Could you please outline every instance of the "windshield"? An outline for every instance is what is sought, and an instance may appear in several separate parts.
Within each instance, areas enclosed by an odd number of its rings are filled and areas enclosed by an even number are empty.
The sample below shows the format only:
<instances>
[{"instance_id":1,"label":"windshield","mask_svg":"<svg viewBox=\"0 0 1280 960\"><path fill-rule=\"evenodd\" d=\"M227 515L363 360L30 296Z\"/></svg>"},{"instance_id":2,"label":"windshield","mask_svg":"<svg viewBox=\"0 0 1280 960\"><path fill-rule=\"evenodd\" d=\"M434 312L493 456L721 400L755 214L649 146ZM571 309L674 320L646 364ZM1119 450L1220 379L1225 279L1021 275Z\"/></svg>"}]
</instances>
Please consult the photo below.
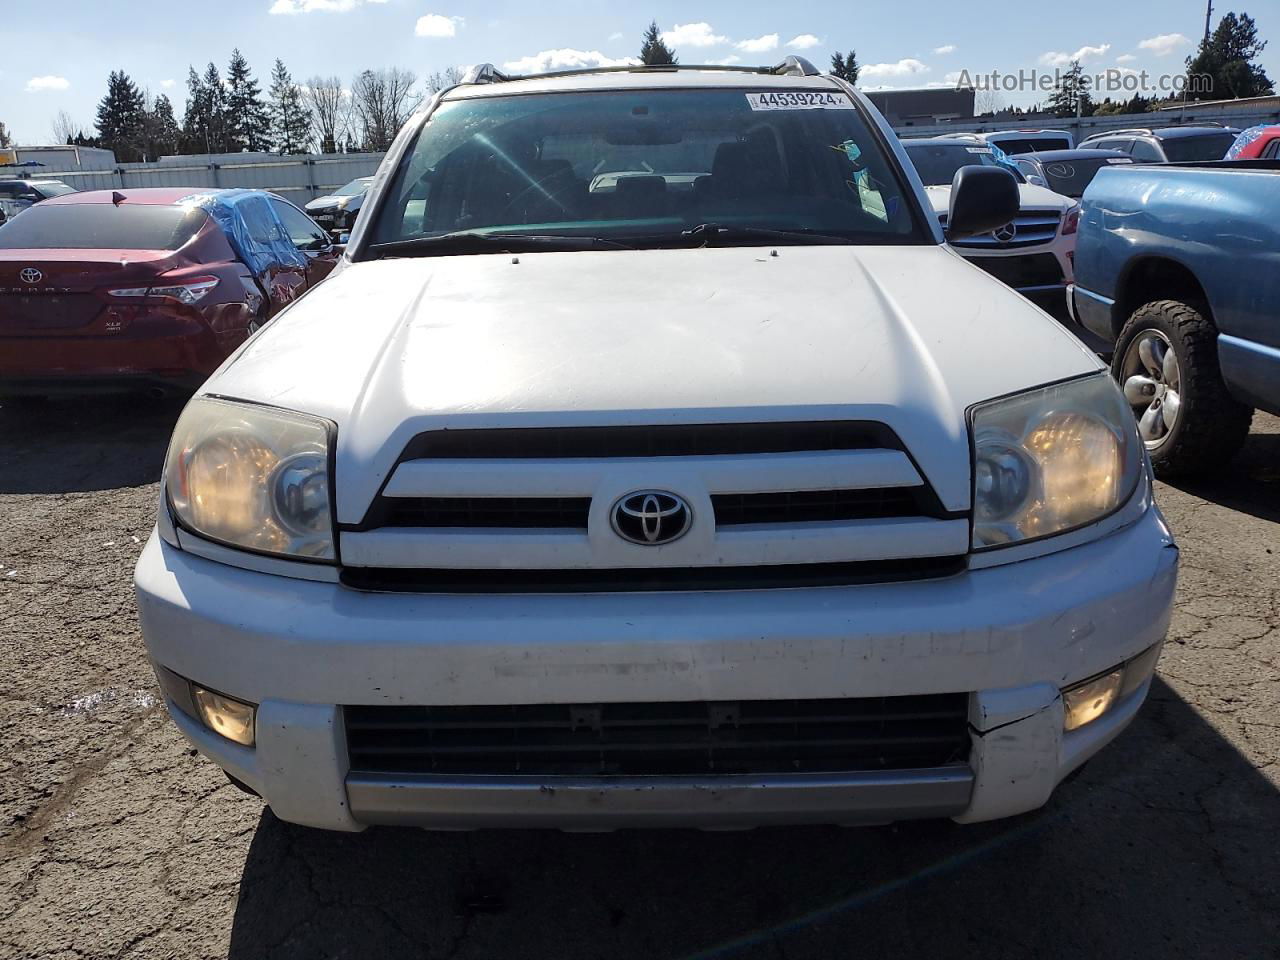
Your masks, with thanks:
<instances>
[{"instance_id":1,"label":"windshield","mask_svg":"<svg viewBox=\"0 0 1280 960\"><path fill-rule=\"evenodd\" d=\"M203 210L169 205L87 204L37 204L4 225L0 232L0 249L48 249L52 248L146 250L175 250L187 242L208 219Z\"/></svg>"},{"instance_id":2,"label":"windshield","mask_svg":"<svg viewBox=\"0 0 1280 960\"><path fill-rule=\"evenodd\" d=\"M55 182L41 182L32 185L39 194L46 198L51 198L77 192L74 188L63 183Z\"/></svg>"},{"instance_id":3,"label":"windshield","mask_svg":"<svg viewBox=\"0 0 1280 960\"><path fill-rule=\"evenodd\" d=\"M1023 177L1007 165L999 162L990 147L951 144L905 143L906 151L925 186L950 186L957 171L963 167L973 165L999 167L1010 171L1022 183Z\"/></svg>"},{"instance_id":4,"label":"windshield","mask_svg":"<svg viewBox=\"0 0 1280 960\"><path fill-rule=\"evenodd\" d=\"M703 224L810 232L858 243L930 243L891 159L852 100L835 90L755 91L722 89L550 94L492 97L446 102L430 117L398 171L372 230L374 246L465 231L591 236L644 247L680 239L681 231ZM744 243L765 242L739 231L732 235Z\"/></svg>"},{"instance_id":5,"label":"windshield","mask_svg":"<svg viewBox=\"0 0 1280 960\"><path fill-rule=\"evenodd\" d=\"M1185 137L1171 137L1163 140L1161 145L1169 162L1184 162L1221 160L1234 142L1236 135L1231 133Z\"/></svg>"},{"instance_id":6,"label":"windshield","mask_svg":"<svg viewBox=\"0 0 1280 960\"><path fill-rule=\"evenodd\" d=\"M343 197L356 196L363 194L368 188L372 181L371 178L360 178L350 182L339 189L333 192L332 196L339 196Z\"/></svg>"},{"instance_id":7,"label":"windshield","mask_svg":"<svg viewBox=\"0 0 1280 960\"><path fill-rule=\"evenodd\" d=\"M1007 154L1031 153L1065 149L1070 149L1073 144L1065 137L1045 137L1033 138L1029 137L1021 138L1013 137L1009 138L992 138L988 141L995 144Z\"/></svg>"},{"instance_id":8,"label":"windshield","mask_svg":"<svg viewBox=\"0 0 1280 960\"><path fill-rule=\"evenodd\" d=\"M1057 193L1076 199L1080 198L1100 168L1110 165L1124 165L1133 163L1130 158L1098 158L1051 162L1042 165L1047 187Z\"/></svg>"}]
</instances>

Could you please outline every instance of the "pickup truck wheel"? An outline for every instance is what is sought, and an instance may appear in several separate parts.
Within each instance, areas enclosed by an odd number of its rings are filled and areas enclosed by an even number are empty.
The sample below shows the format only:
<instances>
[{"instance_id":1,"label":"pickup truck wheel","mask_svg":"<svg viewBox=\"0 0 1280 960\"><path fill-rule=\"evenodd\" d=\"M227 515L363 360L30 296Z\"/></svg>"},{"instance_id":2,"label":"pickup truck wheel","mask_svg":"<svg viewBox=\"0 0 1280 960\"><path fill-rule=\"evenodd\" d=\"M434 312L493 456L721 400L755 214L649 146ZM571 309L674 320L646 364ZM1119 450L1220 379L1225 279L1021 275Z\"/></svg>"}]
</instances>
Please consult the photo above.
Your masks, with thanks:
<instances>
[{"instance_id":1,"label":"pickup truck wheel","mask_svg":"<svg viewBox=\"0 0 1280 960\"><path fill-rule=\"evenodd\" d=\"M1178 301L1164 300L1147 303L1135 311L1122 329L1112 361L1112 372L1130 402L1156 473L1163 478L1194 475L1214 470L1236 453L1248 435L1253 411L1230 396L1220 372L1217 353L1217 331L1198 307Z\"/></svg>"}]
</instances>

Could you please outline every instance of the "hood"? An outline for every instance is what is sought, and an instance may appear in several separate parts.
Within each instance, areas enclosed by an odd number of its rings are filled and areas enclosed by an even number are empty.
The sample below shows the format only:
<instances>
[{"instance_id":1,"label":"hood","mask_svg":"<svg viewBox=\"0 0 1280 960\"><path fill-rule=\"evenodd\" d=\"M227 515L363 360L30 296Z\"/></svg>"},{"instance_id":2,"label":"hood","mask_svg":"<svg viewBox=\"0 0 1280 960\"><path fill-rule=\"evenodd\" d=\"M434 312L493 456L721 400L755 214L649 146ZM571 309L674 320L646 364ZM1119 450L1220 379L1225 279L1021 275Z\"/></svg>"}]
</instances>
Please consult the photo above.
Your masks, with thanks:
<instances>
[{"instance_id":1,"label":"hood","mask_svg":"<svg viewBox=\"0 0 1280 960\"><path fill-rule=\"evenodd\" d=\"M304 207L305 210L318 210L336 207L343 198L332 195L326 195L314 199L306 203Z\"/></svg>"},{"instance_id":2,"label":"hood","mask_svg":"<svg viewBox=\"0 0 1280 960\"><path fill-rule=\"evenodd\" d=\"M966 409L975 402L1100 369L1102 364L1048 316L944 246L808 247L719 248L453 256L347 264L268 325L203 386L201 390L326 416L338 425L337 490L339 521L357 522L411 437L438 428L729 422L754 420L865 419L886 422L900 435L948 508L966 509L970 494Z\"/></svg>"},{"instance_id":3,"label":"hood","mask_svg":"<svg viewBox=\"0 0 1280 960\"><path fill-rule=\"evenodd\" d=\"M1065 211L1075 204L1075 200L1042 187L1030 184L1019 183L1020 209L1054 209L1060 211ZM926 193L936 215L948 214L952 186L946 185L926 187Z\"/></svg>"}]
</instances>

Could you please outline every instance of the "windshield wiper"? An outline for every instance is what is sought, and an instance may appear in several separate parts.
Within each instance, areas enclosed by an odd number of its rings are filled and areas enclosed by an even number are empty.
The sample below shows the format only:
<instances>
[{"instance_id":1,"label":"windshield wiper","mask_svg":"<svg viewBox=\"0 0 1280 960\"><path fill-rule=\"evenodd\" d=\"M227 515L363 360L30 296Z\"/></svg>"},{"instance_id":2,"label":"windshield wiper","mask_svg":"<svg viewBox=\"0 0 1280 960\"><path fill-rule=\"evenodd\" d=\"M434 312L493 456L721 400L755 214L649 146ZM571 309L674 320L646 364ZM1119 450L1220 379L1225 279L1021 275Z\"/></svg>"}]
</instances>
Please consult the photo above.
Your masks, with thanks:
<instances>
[{"instance_id":1,"label":"windshield wiper","mask_svg":"<svg viewBox=\"0 0 1280 960\"><path fill-rule=\"evenodd\" d=\"M432 255L452 250L465 251L507 252L537 250L583 250L603 247L626 249L635 249L629 244L597 236L530 234L488 232L476 230L464 230L439 235L373 244L367 249L375 258Z\"/></svg>"},{"instance_id":2,"label":"windshield wiper","mask_svg":"<svg viewBox=\"0 0 1280 960\"><path fill-rule=\"evenodd\" d=\"M681 237L687 240L696 240L708 244L714 244L717 240L770 239L797 243L820 244L849 244L853 242L849 237L816 232L805 229L787 230L745 226L727 226L712 222L699 224L681 232Z\"/></svg>"}]
</instances>

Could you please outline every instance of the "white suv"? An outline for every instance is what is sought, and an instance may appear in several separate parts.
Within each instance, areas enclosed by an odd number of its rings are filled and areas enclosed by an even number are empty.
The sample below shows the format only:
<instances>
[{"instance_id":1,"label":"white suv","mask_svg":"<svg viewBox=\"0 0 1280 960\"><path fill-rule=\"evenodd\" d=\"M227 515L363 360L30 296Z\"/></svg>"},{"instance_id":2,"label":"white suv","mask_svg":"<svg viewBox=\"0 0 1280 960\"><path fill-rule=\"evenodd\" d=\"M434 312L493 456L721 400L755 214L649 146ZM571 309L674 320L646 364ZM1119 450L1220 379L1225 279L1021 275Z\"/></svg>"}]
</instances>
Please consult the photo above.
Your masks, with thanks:
<instances>
[{"instance_id":1,"label":"white suv","mask_svg":"<svg viewBox=\"0 0 1280 960\"><path fill-rule=\"evenodd\" d=\"M1148 467L1129 407L1103 367L1064 330L950 249L899 141L861 94L797 59L773 69L631 68L509 80L486 66L432 100L402 131L385 159L340 268L246 343L204 386L180 416L166 462L159 520L135 573L143 632L174 721L198 748L288 821L346 831L382 822L445 828L546 825L580 830L642 825L738 826L768 822L879 822L923 816L980 821L1030 810L1132 719L1146 694L1170 615L1178 553L1153 500ZM1007 172L973 167L957 177L948 225L954 235L986 231L1012 218L1017 193Z\"/></svg>"}]
</instances>

